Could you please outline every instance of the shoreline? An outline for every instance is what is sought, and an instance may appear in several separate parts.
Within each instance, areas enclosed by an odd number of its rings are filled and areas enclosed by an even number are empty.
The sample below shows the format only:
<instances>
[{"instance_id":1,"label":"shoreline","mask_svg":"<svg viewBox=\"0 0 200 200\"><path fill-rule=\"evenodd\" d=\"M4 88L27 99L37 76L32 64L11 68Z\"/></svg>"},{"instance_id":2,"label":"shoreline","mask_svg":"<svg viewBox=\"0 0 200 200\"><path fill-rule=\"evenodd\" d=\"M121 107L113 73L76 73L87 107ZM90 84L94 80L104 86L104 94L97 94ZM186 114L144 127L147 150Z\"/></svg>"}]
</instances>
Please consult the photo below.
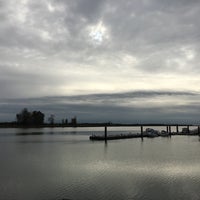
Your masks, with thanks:
<instances>
[{"instance_id":1,"label":"shoreline","mask_svg":"<svg viewBox=\"0 0 200 200\"><path fill-rule=\"evenodd\" d=\"M80 127L139 127L143 126L145 127L149 127L172 126L173 127L177 126L181 126L179 127L185 126L196 127L200 126L200 125L188 124L161 124L153 123L135 124L115 123L79 123L75 125L73 124L63 124L57 123L53 124L49 124L33 125L24 125L18 124L14 122L7 122L3 123L0 123L0 128L48 128L69 127L73 128Z\"/></svg>"}]
</instances>

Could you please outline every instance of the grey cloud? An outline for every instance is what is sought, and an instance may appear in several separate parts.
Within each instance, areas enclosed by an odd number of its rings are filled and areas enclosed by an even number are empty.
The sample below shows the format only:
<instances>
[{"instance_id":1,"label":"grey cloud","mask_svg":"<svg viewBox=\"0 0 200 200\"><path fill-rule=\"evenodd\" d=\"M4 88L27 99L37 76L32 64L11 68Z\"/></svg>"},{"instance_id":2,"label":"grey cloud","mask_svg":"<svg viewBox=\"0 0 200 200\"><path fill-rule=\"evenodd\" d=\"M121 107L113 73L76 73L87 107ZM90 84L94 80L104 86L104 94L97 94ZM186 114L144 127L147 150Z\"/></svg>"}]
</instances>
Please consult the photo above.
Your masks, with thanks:
<instances>
[{"instance_id":1,"label":"grey cloud","mask_svg":"<svg viewBox=\"0 0 200 200\"><path fill-rule=\"evenodd\" d=\"M187 12L179 14L178 12L172 13L160 9L161 5L167 8L172 4L175 9L188 5L190 12L198 6L194 7L192 2L190 3L181 4L170 1L160 2L162 1L150 1L146 4L147 1L128 1L124 2L118 1L93 1L89 0L81 1L59 1L65 9L59 12L49 13L47 7L44 3L30 2L29 5L29 13L26 21L33 20L33 25L27 22L27 28L24 30L17 27L10 27L12 31L7 30L2 38L2 43L4 41L9 42L9 40L5 40L7 34L10 33L11 43L15 42L19 45L24 43L24 46L37 49L47 54L52 53L56 54L57 51L62 51L66 52L66 55L70 59L68 52L73 51L77 51L81 53L79 57L89 56L85 54L85 50L88 50L88 54L95 54L90 51L95 51L96 60L99 54L105 55L113 51L124 51L136 55L140 52L148 52L157 51L162 53L162 47L166 48L166 44L170 43L174 45L175 48L189 39L191 34L194 35L199 30L195 30L197 26L190 27L191 23L197 23L199 20L193 21L194 17L196 18L197 12L192 18L192 14L187 17ZM92 48L87 42L85 36L85 27L89 25L97 23L101 18L108 27L111 32L111 43L103 47L102 52ZM45 42L34 33L39 29L47 31L52 35L53 39L52 41ZM56 30L60 27L66 28L66 30L62 29L63 33L58 33ZM180 22L181 18L186 18L189 23ZM85 16L86 22L80 19ZM111 8L105 9L107 4ZM55 4L56 6L56 1L49 1ZM131 17L131 14L135 14L135 16ZM153 11L149 8L154 7ZM115 10L111 12L112 7ZM33 26L34 28L28 29Z\"/></svg>"},{"instance_id":2,"label":"grey cloud","mask_svg":"<svg viewBox=\"0 0 200 200\"><path fill-rule=\"evenodd\" d=\"M31 110L40 110L45 113L47 118L52 113L56 115L57 121L61 121L62 118L77 116L80 122L106 122L104 121L121 122L140 123L145 122L158 123L156 122L162 123L166 121L169 122L182 122L188 120L192 122L196 122L195 120L200 116L199 112L200 104L197 102L192 105L189 104L185 105L174 105L173 103L163 106L159 105L148 107L147 102L150 98L154 102L154 98L162 96L171 98L172 96L192 99L194 95L198 98L200 94L193 92L186 92L176 91L172 92L164 91L139 91L135 92L131 92L114 94L99 94L83 95L60 97L50 97L22 99L2 99L0 102L0 107L1 113L4 113L11 118L8 119L15 119L15 114L19 112L22 108L26 107ZM143 102L142 106L132 105L122 105L119 103L124 101L128 102L133 98L136 103Z\"/></svg>"},{"instance_id":3,"label":"grey cloud","mask_svg":"<svg viewBox=\"0 0 200 200\"><path fill-rule=\"evenodd\" d=\"M50 93L47 91L50 91L55 94L57 93L57 87L62 87L63 81L64 78L65 80L65 75L56 75L50 68L48 71L42 70L36 66L30 66L30 68L33 68L33 72L31 69L27 69L26 66L22 65L15 65L3 64L5 65L0 65L0 70L3 75L0 80L0 89L1 93L0 98L7 98L5 97L15 98L16 96L21 97L39 96L38 95L38 93L43 93L45 96L45 92ZM70 82L70 76L67 81L66 79L64 83Z\"/></svg>"},{"instance_id":4,"label":"grey cloud","mask_svg":"<svg viewBox=\"0 0 200 200\"><path fill-rule=\"evenodd\" d=\"M101 11L103 8L103 4L107 1L103 0L78 0L77 3L77 11L78 13L82 13L84 17L85 17L93 21L93 20L97 20L100 16L101 18Z\"/></svg>"},{"instance_id":5,"label":"grey cloud","mask_svg":"<svg viewBox=\"0 0 200 200\"><path fill-rule=\"evenodd\" d=\"M162 96L192 96L197 96L200 94L194 91L148 91L143 90L145 91L135 91L116 93L107 93L91 94L83 95L63 96L52 96L37 98L19 98L12 100L13 99L9 99L9 101L21 102L23 99L23 101L27 101L27 104L32 102L33 101L37 102L35 103L46 102L52 102L50 103L57 102L66 100L70 101L68 103L71 101L75 101L85 100L83 101L92 100L94 104L95 102L95 100L101 99L111 99L118 100L116 99L137 98L150 98Z\"/></svg>"},{"instance_id":6,"label":"grey cloud","mask_svg":"<svg viewBox=\"0 0 200 200\"><path fill-rule=\"evenodd\" d=\"M82 1L75 1L71 2L67 1L63 1L63 6L68 7L68 9L66 9L66 13L62 12L56 12L50 15L45 5L41 3L30 3L29 7L30 17L36 20L34 26L38 24L38 26L44 28L53 27L54 23L63 23L57 19L65 19L65 23L66 27L70 31L74 30L71 36L73 38L73 42L75 42L75 38L73 36L77 37L77 36L85 26L92 23L92 21L87 21L85 22L81 21L81 17L85 16L90 15L89 19L94 20L94 18L96 22L103 17L106 24L111 28L112 32L112 36L115 44L122 45L122 41L126 45L125 48L132 48L127 46L129 45L131 40L134 46L138 41L145 42L149 42L151 44L159 40L167 39L168 40L173 38L178 39L173 33L172 38L167 37L165 36L169 36L170 32L177 30L179 34L176 36L180 36L184 31L180 30L179 23L175 17L182 18L187 14L183 13L180 17L177 13L169 13L165 14L162 10L159 13L159 4L163 4L168 8L164 3L157 2L153 1L148 4L152 4L156 12L151 11L149 15L148 13L149 9L144 3L136 1L128 1L124 2L118 1L112 1L108 2L104 1L97 1L86 0ZM118 8L113 12L106 11L107 13L102 9L105 8L104 4L110 4L110 7ZM176 28L167 30L168 26L165 25L172 25ZM186 4L177 5L171 1L175 6L175 10L177 7L181 7ZM131 18L131 14L136 12L136 17ZM195 9L194 6L190 8ZM190 16L186 17L190 19Z\"/></svg>"},{"instance_id":7,"label":"grey cloud","mask_svg":"<svg viewBox=\"0 0 200 200\"><path fill-rule=\"evenodd\" d=\"M145 98L151 98L161 96L190 96L197 95L197 94L193 92L189 92L169 91L135 91L131 92L121 93L103 94L99 94L83 95L68 97L55 97L58 98L68 98L74 100L93 100L93 101L97 100L110 101L115 102L121 99L126 99Z\"/></svg>"},{"instance_id":8,"label":"grey cloud","mask_svg":"<svg viewBox=\"0 0 200 200\"><path fill-rule=\"evenodd\" d=\"M46 104L60 103L63 104L69 104L73 103L91 105L100 105L105 103L109 106L117 105L122 102L128 102L133 99L137 102L139 98L140 99L145 100L153 99L157 97L185 97L183 96L188 97L198 96L199 94L195 92L191 92L171 91L132 91L134 92L118 93L113 93L109 94L103 93L105 94L92 94L84 95L64 96L58 96L52 97L52 96L40 98L22 99L16 99L13 101L18 102L26 102L26 105L32 104L32 103L40 105L41 103L44 104L44 102L48 102Z\"/></svg>"},{"instance_id":9,"label":"grey cloud","mask_svg":"<svg viewBox=\"0 0 200 200\"><path fill-rule=\"evenodd\" d=\"M6 27L2 27L2 30L0 36L0 41L3 46L11 48L16 47L21 50L26 49L33 49L45 55L55 55L64 51L66 56L70 58L70 52L77 51L82 51L87 48L89 44L87 44L86 38L85 27L92 24L97 23L99 19L102 6L105 1L91 1L87 0L83 1L58 1L62 9L60 10L55 10L55 12L50 12L47 7L47 4L43 1L39 2L28 1L28 4L26 6L27 11L25 16L25 20L22 24L13 22L12 24L10 20L17 20L8 12L3 15L11 19L7 22ZM42 38L42 34L49 34L50 39L46 41ZM53 6L59 4L55 1L49 1ZM8 7L13 5L8 3ZM90 14L90 17L85 16Z\"/></svg>"},{"instance_id":10,"label":"grey cloud","mask_svg":"<svg viewBox=\"0 0 200 200\"><path fill-rule=\"evenodd\" d=\"M0 121L5 120L15 120L15 114L19 112L23 107L27 107L31 110L40 110L45 113L46 120L50 114L55 114L57 122L60 122L64 118L70 118L77 115L79 122L105 122L109 121L113 122L132 123L197 123L200 116L198 110L200 109L200 105L196 106L186 107L182 106L172 107L168 107L162 108L164 107L139 108L134 106L130 107L104 105L78 104L58 104L56 103L47 105L44 103L43 105L17 104L0 106L1 113L5 114ZM9 118L5 119L5 116Z\"/></svg>"},{"instance_id":11,"label":"grey cloud","mask_svg":"<svg viewBox=\"0 0 200 200\"><path fill-rule=\"evenodd\" d=\"M170 43L174 45L178 45L186 43L188 39L191 43L191 36L199 32L196 28L199 24L198 20L196 20L198 15L199 2L198 1L194 7L193 3L188 2L184 4L180 3L182 1L148 1L148 4L142 3L142 1L128 1L119 3L117 3L118 6L114 13L108 13L105 17L105 21L109 23L111 26L114 42L113 40L113 45L119 45L126 50L137 52L138 49L143 51L143 49L148 48L152 46L153 50L159 51L163 45ZM162 7L167 9L171 6L175 9L173 11L163 10ZM183 9L187 4L187 9L183 11ZM192 23L194 26L190 27ZM112 1L113 5L116 4ZM154 9L149 9L149 7ZM133 14L133 17L130 15ZM195 21L193 20L195 17Z\"/></svg>"},{"instance_id":12,"label":"grey cloud","mask_svg":"<svg viewBox=\"0 0 200 200\"><path fill-rule=\"evenodd\" d=\"M27 97L57 95L62 97L49 97L41 99L22 100L20 106L25 105L45 105L49 108L55 102L60 105L59 110L74 100L74 105L69 106L69 108L84 104L80 112L87 112L86 105L103 108L103 104L111 106L116 110L125 109L122 104L131 101L146 100L150 98L153 102L154 98L185 97L196 100L198 94L187 92L177 92L179 87L175 85L171 88L174 92L163 91L163 88L169 88L170 78L165 81L166 85L158 91L124 92L130 84L133 90L142 90L148 86L155 76L161 80L166 74L173 75L179 81L185 82L184 76L188 75L188 86L185 90L189 88L197 90L198 83L199 62L198 53L200 49L199 42L200 29L199 22L200 2L196 0L189 1L185 0L140 0L129 0L125 1L117 0L79 0L69 1L65 0L35 1L31 0L25 5L9 0L0 2L0 14L1 18L0 29L0 87L1 99L7 97ZM92 44L87 27L97 25L100 20L103 24L109 36L101 45ZM87 95L92 84L97 91L96 81L101 84L109 82L98 90L107 92L107 84L110 91L116 90L116 94L104 94ZM70 87L77 91L77 87L81 92L82 86L86 81L89 86L85 90L86 96L61 96L67 94ZM126 55L135 57L136 63L129 63L126 58L122 61ZM160 87L156 81L151 90ZM48 10L48 3L52 5L53 10ZM189 51L184 53L181 49L186 47ZM191 84L195 74L196 80L195 84ZM126 80L127 84L119 88ZM120 83L116 86L111 82ZM122 72L127 66L127 72ZM62 69L59 73L55 69ZM145 114L145 109L140 108ZM18 19L18 13L22 18ZM122 93L117 93L123 89ZM61 86L65 89L60 90ZM190 53L195 55L186 55ZM140 76L143 78L135 78Z\"/></svg>"},{"instance_id":13,"label":"grey cloud","mask_svg":"<svg viewBox=\"0 0 200 200\"><path fill-rule=\"evenodd\" d=\"M172 9L177 10L177 8L187 8L193 6L191 7L198 5L199 5L199 1L197 0L193 0L189 1L185 0L174 0L176 1L169 0L165 0L161 1L157 0L150 0L150 2L154 5L152 6L156 6L156 5L163 8L168 9Z\"/></svg>"}]
</instances>

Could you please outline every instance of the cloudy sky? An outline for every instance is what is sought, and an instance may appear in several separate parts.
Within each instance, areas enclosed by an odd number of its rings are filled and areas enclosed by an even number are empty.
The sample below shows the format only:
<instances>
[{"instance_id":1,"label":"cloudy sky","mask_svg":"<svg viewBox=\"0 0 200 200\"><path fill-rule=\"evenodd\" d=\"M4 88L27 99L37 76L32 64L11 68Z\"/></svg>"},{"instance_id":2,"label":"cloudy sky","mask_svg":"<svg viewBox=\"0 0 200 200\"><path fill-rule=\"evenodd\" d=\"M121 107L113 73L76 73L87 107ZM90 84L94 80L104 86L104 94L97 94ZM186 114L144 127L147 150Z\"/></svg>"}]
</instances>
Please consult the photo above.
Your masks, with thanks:
<instances>
[{"instance_id":1,"label":"cloudy sky","mask_svg":"<svg viewBox=\"0 0 200 200\"><path fill-rule=\"evenodd\" d=\"M82 122L102 122L106 121L119 122L187 122L198 123L200 119L200 59L199 55L200 45L200 0L194 0L68 0L0 0L0 121L15 120L15 114L25 107L31 110L42 110L47 115L54 114L57 120L67 117L77 116L78 120Z\"/></svg>"}]
</instances>

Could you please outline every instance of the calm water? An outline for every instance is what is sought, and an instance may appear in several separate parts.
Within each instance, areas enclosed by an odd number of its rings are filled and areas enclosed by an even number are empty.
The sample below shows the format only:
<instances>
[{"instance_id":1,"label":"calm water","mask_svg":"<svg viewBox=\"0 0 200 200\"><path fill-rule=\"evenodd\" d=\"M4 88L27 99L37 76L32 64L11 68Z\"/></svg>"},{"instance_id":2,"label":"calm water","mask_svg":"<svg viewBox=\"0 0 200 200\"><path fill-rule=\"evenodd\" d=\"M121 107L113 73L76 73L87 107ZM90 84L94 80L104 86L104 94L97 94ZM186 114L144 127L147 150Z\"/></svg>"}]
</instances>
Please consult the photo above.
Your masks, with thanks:
<instances>
[{"instance_id":1,"label":"calm water","mask_svg":"<svg viewBox=\"0 0 200 200\"><path fill-rule=\"evenodd\" d=\"M60 200L64 199L81 200L121 200L125 199L140 200L170 200L174 199L191 200L200 200L200 142L198 136L174 136L170 138L144 138L143 142L139 138L126 140L110 141L106 144L103 142L93 142L88 139L89 134L94 133L101 133L102 128L82 128L77 129L57 128L47 129L0 129L0 200ZM110 129L111 133L124 132L136 132L136 129L130 127L128 128L114 128ZM25 137L24 133L30 133Z\"/></svg>"}]
</instances>

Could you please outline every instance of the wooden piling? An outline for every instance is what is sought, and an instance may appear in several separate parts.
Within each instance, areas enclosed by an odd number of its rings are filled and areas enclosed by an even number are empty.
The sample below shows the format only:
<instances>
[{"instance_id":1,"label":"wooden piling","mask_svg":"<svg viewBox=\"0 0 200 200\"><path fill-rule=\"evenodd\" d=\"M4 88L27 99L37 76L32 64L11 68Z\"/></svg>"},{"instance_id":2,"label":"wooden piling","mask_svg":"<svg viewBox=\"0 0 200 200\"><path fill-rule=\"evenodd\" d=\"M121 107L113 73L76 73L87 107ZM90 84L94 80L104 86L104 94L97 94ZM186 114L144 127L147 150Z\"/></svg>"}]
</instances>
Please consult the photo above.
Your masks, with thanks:
<instances>
[{"instance_id":1,"label":"wooden piling","mask_svg":"<svg viewBox=\"0 0 200 200\"><path fill-rule=\"evenodd\" d=\"M180 126L176 125L176 132L179 133L179 127Z\"/></svg>"},{"instance_id":2,"label":"wooden piling","mask_svg":"<svg viewBox=\"0 0 200 200\"><path fill-rule=\"evenodd\" d=\"M169 126L169 133L171 133L171 126Z\"/></svg>"},{"instance_id":3,"label":"wooden piling","mask_svg":"<svg viewBox=\"0 0 200 200\"><path fill-rule=\"evenodd\" d=\"M141 126L141 138L143 138L143 126Z\"/></svg>"},{"instance_id":4,"label":"wooden piling","mask_svg":"<svg viewBox=\"0 0 200 200\"><path fill-rule=\"evenodd\" d=\"M169 126L169 134L171 137L171 126Z\"/></svg>"},{"instance_id":5,"label":"wooden piling","mask_svg":"<svg viewBox=\"0 0 200 200\"><path fill-rule=\"evenodd\" d=\"M107 139L107 126L105 126L105 133L104 131L105 138L105 142Z\"/></svg>"},{"instance_id":6,"label":"wooden piling","mask_svg":"<svg viewBox=\"0 0 200 200\"><path fill-rule=\"evenodd\" d=\"M169 131L169 127L167 125L166 128L167 134Z\"/></svg>"},{"instance_id":7,"label":"wooden piling","mask_svg":"<svg viewBox=\"0 0 200 200\"><path fill-rule=\"evenodd\" d=\"M200 137L200 126L198 126L198 134Z\"/></svg>"},{"instance_id":8,"label":"wooden piling","mask_svg":"<svg viewBox=\"0 0 200 200\"><path fill-rule=\"evenodd\" d=\"M189 124L187 127L187 132L190 133Z\"/></svg>"}]
</instances>

